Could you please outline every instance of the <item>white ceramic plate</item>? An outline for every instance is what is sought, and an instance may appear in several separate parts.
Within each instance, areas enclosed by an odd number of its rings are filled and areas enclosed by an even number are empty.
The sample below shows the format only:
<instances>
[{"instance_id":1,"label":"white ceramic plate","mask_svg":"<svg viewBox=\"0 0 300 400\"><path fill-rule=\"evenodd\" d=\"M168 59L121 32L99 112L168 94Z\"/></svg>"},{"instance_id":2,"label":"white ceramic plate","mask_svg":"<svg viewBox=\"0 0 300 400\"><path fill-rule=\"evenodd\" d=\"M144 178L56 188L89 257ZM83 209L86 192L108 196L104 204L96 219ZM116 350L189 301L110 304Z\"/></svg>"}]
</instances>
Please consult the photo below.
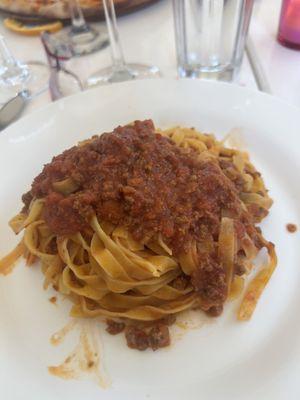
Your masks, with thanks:
<instances>
[{"instance_id":1,"label":"white ceramic plate","mask_svg":"<svg viewBox=\"0 0 300 400\"><path fill-rule=\"evenodd\" d=\"M288 234L285 226L289 221L300 225L300 191L299 182L300 160L300 125L299 110L267 95L231 85L187 80L178 81L150 80L103 87L62 100L22 119L0 135L0 254L4 255L17 241L6 223L21 207L21 194L27 191L32 180L51 157L82 139L137 119L152 118L158 127L169 127L174 125L193 126L203 131L215 132L220 138L235 126L242 129L244 140L255 164L262 173L274 202L270 215L263 223L264 236L276 244L279 260L278 268L263 295L251 322L237 323L235 316L236 303L229 306L221 317L188 332L168 349L140 352L127 349L123 334L112 338L99 326L99 335L102 339L101 361L112 383L108 389L102 389L90 380L64 381L49 374L46 366L60 363L68 350L62 346L55 348L49 344L49 336L67 322L69 303L60 301L57 308L47 300L53 294L42 290L42 275L38 267L25 268L22 261L11 275L0 279L0 399L50 399L109 399L114 400L157 399L300 399L300 319L299 315L300 289L299 233Z\"/></svg>"}]
</instances>

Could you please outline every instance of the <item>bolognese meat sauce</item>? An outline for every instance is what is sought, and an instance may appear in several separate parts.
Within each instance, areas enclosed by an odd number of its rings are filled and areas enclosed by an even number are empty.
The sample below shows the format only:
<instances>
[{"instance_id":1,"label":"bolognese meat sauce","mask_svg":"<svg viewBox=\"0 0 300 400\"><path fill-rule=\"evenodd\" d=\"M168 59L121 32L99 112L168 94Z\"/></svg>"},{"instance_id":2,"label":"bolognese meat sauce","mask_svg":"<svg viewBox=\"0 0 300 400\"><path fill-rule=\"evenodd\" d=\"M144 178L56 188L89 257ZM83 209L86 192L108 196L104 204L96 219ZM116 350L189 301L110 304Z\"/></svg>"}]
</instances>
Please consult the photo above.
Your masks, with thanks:
<instances>
[{"instance_id":1,"label":"bolognese meat sauce","mask_svg":"<svg viewBox=\"0 0 300 400\"><path fill-rule=\"evenodd\" d=\"M135 121L132 125L117 128L112 132L95 137L56 156L52 160L34 180L30 193L24 197L25 207L32 197L45 199L44 218L51 230L58 235L72 234L88 227L91 216L96 215L100 220L127 227L135 239L146 241L160 234L175 256L188 250L193 242L200 243L209 236L217 242L221 218L224 212L243 222L236 230L244 229L255 242L258 237L250 214L243 211L239 197L239 185L233 183L222 170L217 161L213 159L201 160L198 153L178 147L169 139L156 132L152 120ZM209 252L202 254L199 246L198 257L198 269L191 275L191 282L200 295L219 310L226 298L225 272L218 258L217 248L211 248ZM71 189L66 192L57 189L57 182L67 181L71 182ZM159 333L153 335L153 347ZM127 331L128 340L131 344L131 334ZM143 334L141 338L136 340L143 341Z\"/></svg>"}]
</instances>

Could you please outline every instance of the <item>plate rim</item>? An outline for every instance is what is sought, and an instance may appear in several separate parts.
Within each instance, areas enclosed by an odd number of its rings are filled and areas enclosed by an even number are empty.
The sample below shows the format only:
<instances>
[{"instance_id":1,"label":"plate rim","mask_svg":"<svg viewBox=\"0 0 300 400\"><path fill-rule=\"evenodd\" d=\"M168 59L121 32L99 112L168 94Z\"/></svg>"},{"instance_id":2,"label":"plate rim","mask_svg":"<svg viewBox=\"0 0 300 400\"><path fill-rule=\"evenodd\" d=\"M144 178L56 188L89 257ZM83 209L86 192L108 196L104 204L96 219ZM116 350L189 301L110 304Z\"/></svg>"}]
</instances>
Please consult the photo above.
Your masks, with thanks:
<instances>
[{"instance_id":1,"label":"plate rim","mask_svg":"<svg viewBox=\"0 0 300 400\"><path fill-rule=\"evenodd\" d=\"M151 83L155 85L160 84L171 84L187 86L193 83L193 85L199 85L200 90L202 85L204 87L211 87L222 88L222 90L235 91L240 95L245 93L260 99L264 99L270 103L276 103L284 107L300 114L300 107L290 103L286 100L274 95L268 93L262 92L257 89L241 86L236 83L221 81L216 81L205 79L197 79L185 78L181 79L163 78L157 79L144 79L114 83L87 89L87 90L70 95L49 103L26 114L11 124L0 132L0 137L8 136L13 131L31 119L38 118L52 109L60 108L62 106L68 106L76 99L82 97L89 96L89 94L99 92L99 96L102 89L107 90L116 90L116 89L128 86L138 86Z\"/></svg>"},{"instance_id":2,"label":"plate rim","mask_svg":"<svg viewBox=\"0 0 300 400\"><path fill-rule=\"evenodd\" d=\"M254 108L256 108L255 100L258 99L264 103L266 96L268 98L267 102L270 107L281 107L285 104L283 114L286 112L291 113L287 110L292 110L292 114L298 119L299 112L299 108L292 105L273 96L251 89L242 87L224 82L198 81L189 80L179 80L173 87L177 87L188 86L192 88L195 84L198 85L199 89L193 89L195 93L199 90L199 96L201 96L201 87L212 88L218 88L216 89L207 89L214 91L221 87L224 89L223 95L226 93L232 93L234 98L233 103L239 100L240 96L240 93L243 93L242 98L246 100L248 95L254 103ZM4 131L5 135L2 143L5 143L5 137L9 140L10 134L11 133L18 135L22 132L22 126L27 125L25 129L30 129L34 123L35 127L37 123L36 118L39 122L43 116L49 120L51 117L51 110L55 112L59 112L66 107L70 110L73 104L80 104L81 100L76 100L77 98L93 96L93 99L101 98L102 87L91 89L94 94L88 95L89 91L75 94L75 95L64 98L54 103L50 103L43 107L25 116L13 124ZM145 81L131 81L115 84L112 86L107 86L104 90L105 93L111 93L116 96L113 91L117 89L116 85L128 88L132 86L139 86L143 87ZM172 82L170 88L176 80L172 79L165 79L163 80L150 81L145 85L148 87L155 85L159 86L165 84L160 81L164 81L165 83ZM98 108L102 107L101 102ZM5 145L1 147L5 149ZM125 394L123 398L127 398ZM230 86L229 92L227 91Z\"/></svg>"}]
</instances>

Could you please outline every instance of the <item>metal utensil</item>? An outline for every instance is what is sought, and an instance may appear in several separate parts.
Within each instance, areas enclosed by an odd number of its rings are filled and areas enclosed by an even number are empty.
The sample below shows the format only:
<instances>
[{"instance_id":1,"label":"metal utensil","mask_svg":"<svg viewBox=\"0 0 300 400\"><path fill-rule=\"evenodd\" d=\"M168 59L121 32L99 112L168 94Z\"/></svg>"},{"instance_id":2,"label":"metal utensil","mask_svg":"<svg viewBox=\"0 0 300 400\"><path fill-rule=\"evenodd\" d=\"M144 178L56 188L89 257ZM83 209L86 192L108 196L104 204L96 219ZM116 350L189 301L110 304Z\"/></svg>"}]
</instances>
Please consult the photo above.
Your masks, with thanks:
<instances>
[{"instance_id":1,"label":"metal utensil","mask_svg":"<svg viewBox=\"0 0 300 400\"><path fill-rule=\"evenodd\" d=\"M17 95L11 99L1 108L0 113L0 130L4 129L6 127L20 116L30 98L30 93L28 90L24 90L20 92Z\"/></svg>"},{"instance_id":2,"label":"metal utensil","mask_svg":"<svg viewBox=\"0 0 300 400\"><path fill-rule=\"evenodd\" d=\"M266 93L272 94L272 90L270 85L266 74L260 61L254 44L250 36L249 35L246 45L246 53L253 73L258 89Z\"/></svg>"}]
</instances>

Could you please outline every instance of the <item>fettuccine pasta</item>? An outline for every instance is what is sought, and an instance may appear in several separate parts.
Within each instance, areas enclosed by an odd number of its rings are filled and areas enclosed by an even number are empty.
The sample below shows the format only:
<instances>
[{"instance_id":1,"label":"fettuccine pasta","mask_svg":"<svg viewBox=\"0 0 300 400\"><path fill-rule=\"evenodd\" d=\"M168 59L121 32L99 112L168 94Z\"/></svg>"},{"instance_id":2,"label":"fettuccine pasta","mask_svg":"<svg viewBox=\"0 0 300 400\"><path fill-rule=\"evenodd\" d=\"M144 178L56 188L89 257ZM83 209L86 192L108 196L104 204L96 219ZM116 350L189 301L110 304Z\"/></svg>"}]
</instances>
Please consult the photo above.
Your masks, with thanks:
<instances>
[{"instance_id":1,"label":"fettuccine pasta","mask_svg":"<svg viewBox=\"0 0 300 400\"><path fill-rule=\"evenodd\" d=\"M258 300L276 266L276 256L273 244L265 240L256 225L267 215L272 203L260 175L251 163L246 153L228 148L211 134L204 134L192 129L177 127L162 131L155 129L151 121L138 122L85 141L54 158L34 181L30 192L23 196L24 209L9 222L15 234L24 233L18 247L0 261L0 271L8 274L17 258L23 255L29 265L39 259L44 277L44 288L52 287L70 299L74 303L70 314L74 317L91 317L104 316L126 322L131 321L153 322L150 334L139 327L126 331L128 345L141 350L149 346L155 349L169 343L164 322L166 318L192 308L199 308L211 315L220 315L225 301L236 298L244 291L237 318L245 321L251 317ZM245 289L246 278L253 268L253 261L263 247L267 250L269 259Z\"/></svg>"}]
</instances>

